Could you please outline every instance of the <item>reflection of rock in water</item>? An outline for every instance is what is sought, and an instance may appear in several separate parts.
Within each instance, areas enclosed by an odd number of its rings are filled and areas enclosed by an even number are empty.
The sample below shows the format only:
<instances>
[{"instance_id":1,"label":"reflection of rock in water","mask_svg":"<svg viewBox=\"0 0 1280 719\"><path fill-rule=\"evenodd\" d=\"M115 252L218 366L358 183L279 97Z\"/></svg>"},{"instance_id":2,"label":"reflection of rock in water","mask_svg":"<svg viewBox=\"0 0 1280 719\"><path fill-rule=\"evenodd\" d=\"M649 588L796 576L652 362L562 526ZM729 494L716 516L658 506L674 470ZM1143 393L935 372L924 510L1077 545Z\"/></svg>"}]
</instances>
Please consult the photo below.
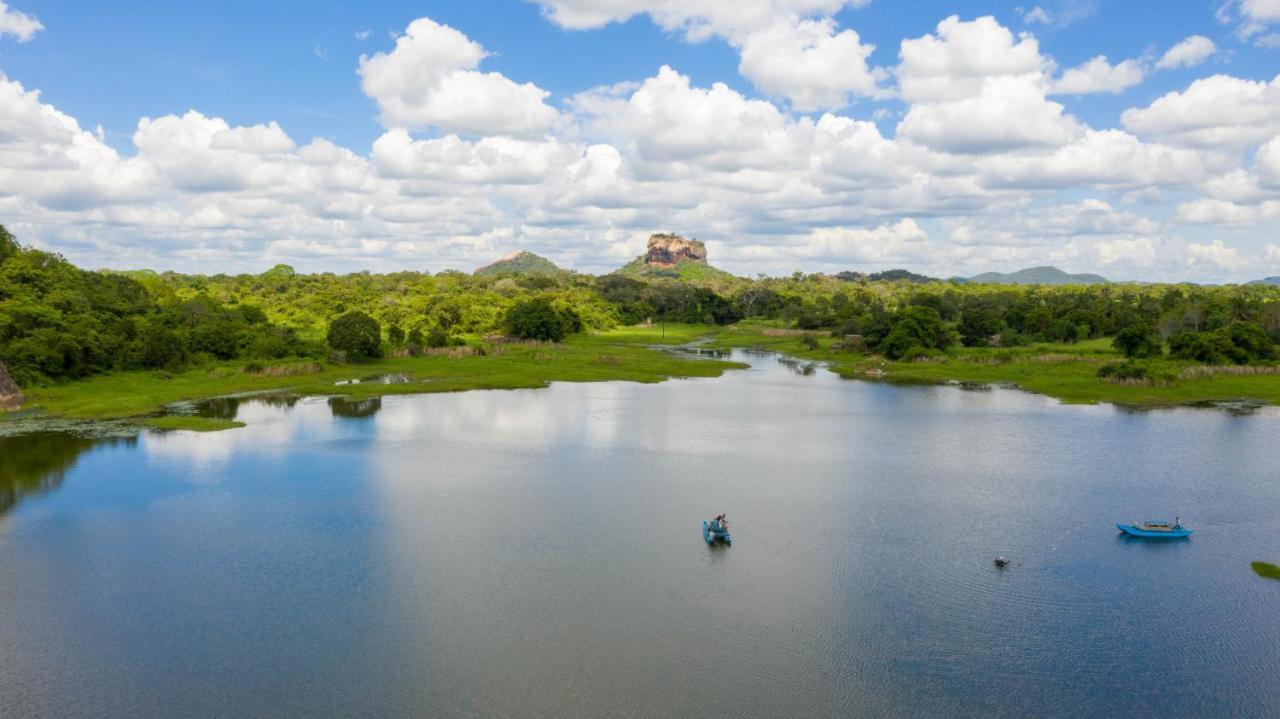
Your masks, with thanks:
<instances>
[{"instance_id":1,"label":"reflection of rock in water","mask_svg":"<svg viewBox=\"0 0 1280 719\"><path fill-rule=\"evenodd\" d=\"M4 437L0 437L0 515L7 513L26 497L43 493L57 488L82 453L97 445L123 442L134 444L137 437L104 439L83 437L65 433L42 432Z\"/></svg>"},{"instance_id":2,"label":"reflection of rock in water","mask_svg":"<svg viewBox=\"0 0 1280 719\"><path fill-rule=\"evenodd\" d=\"M345 397L329 397L328 403L333 415L338 417L353 418L365 418L373 416L381 409L382 397L373 397L357 399L352 399Z\"/></svg>"},{"instance_id":3,"label":"reflection of rock in water","mask_svg":"<svg viewBox=\"0 0 1280 719\"><path fill-rule=\"evenodd\" d=\"M299 401L299 396L287 394L278 394L249 397L219 397L200 402L195 413L205 418L235 420L242 404L259 403L278 408L291 408Z\"/></svg>"}]
</instances>

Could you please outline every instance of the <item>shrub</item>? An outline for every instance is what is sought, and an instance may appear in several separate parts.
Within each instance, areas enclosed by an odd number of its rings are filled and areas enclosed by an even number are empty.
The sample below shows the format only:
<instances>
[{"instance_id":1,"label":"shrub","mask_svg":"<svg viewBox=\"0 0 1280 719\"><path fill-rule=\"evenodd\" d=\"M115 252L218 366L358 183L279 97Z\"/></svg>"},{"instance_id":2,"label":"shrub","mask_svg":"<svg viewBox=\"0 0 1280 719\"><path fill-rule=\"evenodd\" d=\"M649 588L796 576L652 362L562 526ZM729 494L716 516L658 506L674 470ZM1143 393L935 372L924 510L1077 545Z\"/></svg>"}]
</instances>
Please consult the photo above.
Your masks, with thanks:
<instances>
[{"instance_id":1,"label":"shrub","mask_svg":"<svg viewBox=\"0 0 1280 719\"><path fill-rule=\"evenodd\" d=\"M1158 357L1163 354L1163 343L1154 326L1146 324L1135 324L1127 327L1118 332L1113 340L1113 347L1129 359L1136 359Z\"/></svg>"},{"instance_id":2,"label":"shrub","mask_svg":"<svg viewBox=\"0 0 1280 719\"><path fill-rule=\"evenodd\" d=\"M381 355L381 331L377 321L363 312L352 311L340 316L331 322L327 335L328 345L335 350L341 351L350 357L377 357Z\"/></svg>"},{"instance_id":3,"label":"shrub","mask_svg":"<svg viewBox=\"0 0 1280 719\"><path fill-rule=\"evenodd\" d=\"M581 328L581 320L573 310L556 308L548 298L540 297L517 303L508 311L505 321L506 331L513 336L525 339L560 342L568 334Z\"/></svg>"}]
</instances>

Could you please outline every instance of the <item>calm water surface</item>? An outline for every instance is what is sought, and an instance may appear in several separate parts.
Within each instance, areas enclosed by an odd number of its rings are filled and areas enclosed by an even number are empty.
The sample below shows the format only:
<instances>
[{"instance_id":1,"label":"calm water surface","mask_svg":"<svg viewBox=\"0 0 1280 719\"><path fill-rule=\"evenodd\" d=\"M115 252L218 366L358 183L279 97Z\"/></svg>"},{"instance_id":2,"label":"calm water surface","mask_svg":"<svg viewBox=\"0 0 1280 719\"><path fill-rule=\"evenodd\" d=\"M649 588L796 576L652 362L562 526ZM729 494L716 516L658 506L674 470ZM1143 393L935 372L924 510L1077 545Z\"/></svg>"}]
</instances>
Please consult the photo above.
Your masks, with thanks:
<instances>
[{"instance_id":1,"label":"calm water surface","mask_svg":"<svg viewBox=\"0 0 1280 719\"><path fill-rule=\"evenodd\" d=\"M366 404L324 399L221 402L208 411L245 420L249 427L211 435L146 434L134 440L95 441L45 434L0 440L0 670L0 716L996 716L1277 716L1280 706L1280 585L1253 575L1250 560L1280 560L1280 413L1267 409L1244 418L1206 409L1130 413L1109 406L1075 407L1016 391L894 386L846 381L765 355L741 355L754 367L716 379L637 384L558 384L547 390L390 397ZM1123 540L1114 522L1177 515L1199 530L1191 541L1156 544ZM736 541L732 548L709 548L701 541L699 520L727 511ZM997 553L1014 559L1004 571L991 565Z\"/></svg>"}]
</instances>

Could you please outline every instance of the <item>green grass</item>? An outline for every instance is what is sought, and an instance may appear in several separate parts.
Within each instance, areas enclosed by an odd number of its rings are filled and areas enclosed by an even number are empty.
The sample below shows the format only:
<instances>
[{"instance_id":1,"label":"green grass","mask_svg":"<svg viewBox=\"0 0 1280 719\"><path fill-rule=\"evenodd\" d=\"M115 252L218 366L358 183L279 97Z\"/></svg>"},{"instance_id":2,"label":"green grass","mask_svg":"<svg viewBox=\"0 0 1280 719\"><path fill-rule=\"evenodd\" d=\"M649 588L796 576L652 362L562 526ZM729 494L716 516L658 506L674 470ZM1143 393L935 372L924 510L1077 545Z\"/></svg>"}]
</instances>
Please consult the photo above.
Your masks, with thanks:
<instances>
[{"instance_id":1,"label":"green grass","mask_svg":"<svg viewBox=\"0 0 1280 719\"><path fill-rule=\"evenodd\" d=\"M813 333L819 344L815 350L805 347L800 336L768 336L765 331L782 327L776 322L744 321L717 334L709 346L757 348L785 353L792 356L826 363L830 369L845 378L868 379L901 383L943 383L951 381L995 383L1013 383L1026 390L1050 396L1066 403L1112 403L1142 407L1171 406L1247 398L1280 405L1280 375L1228 376L1179 380L1168 386L1132 386L1107 382L1096 375L1101 366L1124 359L1112 348L1108 337L1071 344L1040 343L1018 348L954 348L944 360L933 362L895 362L832 347L836 340L821 332ZM1167 362L1176 371L1193 363ZM869 376L868 371L884 371L884 377Z\"/></svg>"},{"instance_id":2,"label":"green grass","mask_svg":"<svg viewBox=\"0 0 1280 719\"><path fill-rule=\"evenodd\" d=\"M1251 563L1252 568L1258 576L1265 578L1280 580L1280 566L1266 562L1256 561Z\"/></svg>"},{"instance_id":3,"label":"green grass","mask_svg":"<svg viewBox=\"0 0 1280 719\"><path fill-rule=\"evenodd\" d=\"M156 430L184 430L202 432L209 432L235 428L244 427L245 423L233 420L209 418L196 416L182 416L172 415L142 419L139 424Z\"/></svg>"},{"instance_id":4,"label":"green grass","mask_svg":"<svg viewBox=\"0 0 1280 719\"><path fill-rule=\"evenodd\" d=\"M155 372L118 373L27 391L28 406L49 416L80 419L112 419L152 415L172 403L247 392L286 390L302 394L341 394L356 398L380 395L491 389L543 388L553 381L610 381L660 382L672 377L714 377L743 364L690 358L648 347L655 344L679 345L711 332L705 325L672 325L662 326L622 328L590 335L577 335L560 344L508 344L491 347L486 356L390 358L350 364L315 363L314 371L288 376L271 376L269 372L247 373L244 363L230 363L168 375ZM395 374L404 375L409 381L398 385L367 382L337 386L338 382ZM268 370L288 366L305 367L312 363L296 361L265 363Z\"/></svg>"}]
</instances>

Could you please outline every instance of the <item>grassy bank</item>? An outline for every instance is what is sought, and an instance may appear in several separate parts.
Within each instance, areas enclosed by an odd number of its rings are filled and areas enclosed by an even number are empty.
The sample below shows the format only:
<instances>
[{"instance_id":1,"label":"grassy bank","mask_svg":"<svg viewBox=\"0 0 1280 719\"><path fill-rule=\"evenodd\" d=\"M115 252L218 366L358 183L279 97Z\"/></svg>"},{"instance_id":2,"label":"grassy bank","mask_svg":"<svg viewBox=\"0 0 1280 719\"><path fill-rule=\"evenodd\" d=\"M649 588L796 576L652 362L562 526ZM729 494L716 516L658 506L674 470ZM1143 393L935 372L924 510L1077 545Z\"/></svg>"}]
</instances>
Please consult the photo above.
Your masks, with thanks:
<instances>
[{"instance_id":1,"label":"grassy bank","mask_svg":"<svg viewBox=\"0 0 1280 719\"><path fill-rule=\"evenodd\" d=\"M233 394L279 390L311 395L340 394L356 398L382 395L488 389L541 388L554 381L609 381L659 382L672 377L713 377L741 365L728 362L687 358L650 347L655 344L679 345L705 335L709 328L699 325L669 325L663 327L629 327L591 335L575 336L560 344L498 344L489 346L483 356L456 349L421 357L387 358L362 363L338 364L293 360L254 366L240 362L170 374L159 372L116 373L27 391L28 407L47 415L78 419L106 419L138 417L157 413L171 403ZM222 429L194 418L152 418L147 423L166 429ZM391 376L391 384L378 381Z\"/></svg>"},{"instance_id":2,"label":"grassy bank","mask_svg":"<svg viewBox=\"0 0 1280 719\"><path fill-rule=\"evenodd\" d=\"M1203 377L1180 378L1166 385L1146 385L1112 383L1096 375L1101 366L1124 360L1105 338L1070 344L1041 343L1019 348L955 348L945 357L926 362L895 362L837 347L838 341L822 332L811 333L818 346L810 347L804 341L804 335L766 322L743 322L715 336L711 346L753 347L781 352L800 358L827 363L830 369L845 378L907 383L943 383L950 382L1013 383L1026 390L1049 396L1068 403L1093 403L1104 402L1145 407L1181 405L1246 398L1280 405L1280 374L1254 375L1211 374ZM1166 362L1174 373L1193 370L1195 363Z\"/></svg>"}]
</instances>

